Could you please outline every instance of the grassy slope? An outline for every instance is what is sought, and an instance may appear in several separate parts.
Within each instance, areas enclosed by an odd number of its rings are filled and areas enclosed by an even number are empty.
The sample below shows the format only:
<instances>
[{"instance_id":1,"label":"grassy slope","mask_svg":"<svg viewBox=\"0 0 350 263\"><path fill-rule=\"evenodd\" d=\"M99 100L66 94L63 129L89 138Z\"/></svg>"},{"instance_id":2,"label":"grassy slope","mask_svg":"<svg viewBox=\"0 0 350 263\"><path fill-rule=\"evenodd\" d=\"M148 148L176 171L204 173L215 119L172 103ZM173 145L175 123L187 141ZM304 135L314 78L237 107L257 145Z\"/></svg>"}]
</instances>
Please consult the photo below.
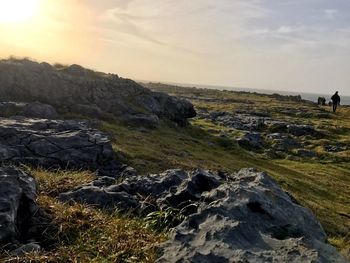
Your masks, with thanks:
<instances>
[{"instance_id":1,"label":"grassy slope","mask_svg":"<svg viewBox=\"0 0 350 263\"><path fill-rule=\"evenodd\" d=\"M255 94L241 94L225 91L221 92L208 90L202 91L187 89L176 89L165 86L155 87L150 88L170 93L174 95L190 98L197 108L212 110L221 110L230 111L240 109L245 109L268 113L278 119L293 121L305 124L313 124L327 134L321 139L304 138L309 144L309 148L316 151L321 155L320 159L312 159L308 158L292 160L283 159L279 160L272 160L258 154L247 152L237 146L230 138L240 132L230 130L207 121L198 119L191 122L191 126L186 128L172 127L164 123L159 129L146 132L135 129L123 127L117 124L105 123L105 129L115 135L115 150L123 153L123 159L142 173L157 172L170 168L182 167L186 169L200 167L211 169L220 169L232 172L244 167L254 167L267 172L276 179L285 190L289 192L304 205L312 210L321 222L330 237L330 241L342 250L350 249L350 187L350 150L337 154L329 154L324 152L322 145L326 143L343 142L350 143L350 107L342 107L337 114L333 115L328 107L321 109L310 104L290 101L281 102L268 96L262 96ZM297 109L306 113L293 115L281 112L286 109ZM227 134L225 138L218 136L223 133Z\"/></svg>"},{"instance_id":2,"label":"grassy slope","mask_svg":"<svg viewBox=\"0 0 350 263\"><path fill-rule=\"evenodd\" d=\"M219 169L233 172L245 167L254 167L267 172L277 180L284 189L291 193L304 205L312 209L331 237L345 237L349 231L350 225L349 221L344 215L350 215L350 193L349 189L350 181L350 164L345 162L337 164L333 163L322 163L312 160L295 161L285 160L270 160L245 151L240 148L229 140L216 137L196 127L178 128L170 128L166 125L157 130L151 131L146 133L121 126L117 124L105 124L105 129L116 135L115 151L122 152L125 161L142 173L159 172L165 169L181 167L187 169L199 167L209 169Z\"/></svg>"},{"instance_id":3,"label":"grassy slope","mask_svg":"<svg viewBox=\"0 0 350 263\"><path fill-rule=\"evenodd\" d=\"M328 131L328 135L321 140L305 139L310 141L310 146L325 156L320 160L305 159L295 160L270 160L262 155L248 152L237 146L232 139L240 133L204 120L194 119L189 127L181 128L169 123L162 123L158 129L146 130L127 127L117 122L104 122L103 127L114 139L113 145L121 160L135 168L141 173L158 172L171 168L180 168L188 169L200 167L208 169L219 169L233 172L244 167L254 167L267 172L277 180L281 186L314 212L325 228L330 237L330 241L341 250L349 249L350 209L350 175L349 152L331 155L324 153L322 149L323 144L333 140L350 142L350 108L342 108L338 114L328 119L320 119L314 106L287 101L282 103L272 98L253 94L239 94L230 92L206 91L176 88L164 86L151 87L176 95L189 97L198 109L233 111L237 109L244 109L267 112L274 117L289 120L297 120L301 123L312 123ZM91 180L94 175L86 172L75 173L69 172L61 172L53 173L37 170L33 174L39 179L40 191L39 202L52 216L52 220L56 228L48 229L48 233L55 236L55 248L49 252L27 256L27 262L31 259L43 262L54 260L60 262L90 262L152 262L156 256L155 246L164 239L164 235L151 232L140 219L111 214L78 204L65 205L56 201L55 196L59 193ZM312 115L306 118L302 116L291 116L280 112L287 108L301 108ZM5 258L12 262L18 262L4 254L0 260ZM225 133L225 139L219 136Z\"/></svg>"},{"instance_id":4,"label":"grassy slope","mask_svg":"<svg viewBox=\"0 0 350 263\"><path fill-rule=\"evenodd\" d=\"M39 253L27 254L25 257L19 258L12 256L0 251L0 262L58 262L62 263L77 262L154 262L157 254L156 245L165 240L165 235L160 233L156 233L147 227L145 223L141 219L132 217L128 215L121 215L117 211L109 213L93 207L75 203L69 204L63 204L57 201L56 197L59 193L67 191L94 179L95 175L89 172L80 171L76 172L70 172L61 171L51 172L43 170L33 170L29 169L31 174L37 178L39 185L38 203L49 217L43 216L42 221L42 225L38 226L42 232L41 243L46 250Z\"/></svg>"}]
</instances>

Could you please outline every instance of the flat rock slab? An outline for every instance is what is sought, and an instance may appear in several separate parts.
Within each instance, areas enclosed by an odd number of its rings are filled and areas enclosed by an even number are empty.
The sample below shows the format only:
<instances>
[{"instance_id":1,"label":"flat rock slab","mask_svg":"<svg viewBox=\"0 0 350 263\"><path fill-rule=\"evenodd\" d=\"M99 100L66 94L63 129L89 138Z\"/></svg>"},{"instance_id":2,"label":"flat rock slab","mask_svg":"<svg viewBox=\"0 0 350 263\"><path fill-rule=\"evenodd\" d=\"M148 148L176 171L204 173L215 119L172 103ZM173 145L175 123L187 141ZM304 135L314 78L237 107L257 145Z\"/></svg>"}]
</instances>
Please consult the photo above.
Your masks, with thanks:
<instances>
[{"instance_id":1,"label":"flat rock slab","mask_svg":"<svg viewBox=\"0 0 350 263\"><path fill-rule=\"evenodd\" d=\"M218 262L222 263L231 262L347 262L337 253L336 249L326 243L326 235L321 226L309 210L294 203L286 193L282 191L274 181L264 173L258 173L253 170L242 170L233 177L233 179L208 192L202 194L202 201L197 212L191 215L181 224L174 229L168 241L162 245L162 255L157 262Z\"/></svg>"},{"instance_id":2,"label":"flat rock slab","mask_svg":"<svg viewBox=\"0 0 350 263\"><path fill-rule=\"evenodd\" d=\"M346 262L333 247L326 243L327 236L320 224L309 210L297 204L267 174L258 172L253 169L244 169L236 174L228 176L220 173L216 174L201 170L187 172L180 170L170 170L163 173L144 176L130 176L120 183L113 185L111 180L104 180L81 187L73 191L61 194L59 198L64 201L74 200L106 208L116 207L122 211L134 211L142 216L153 210L163 210L169 207L182 212L185 219L173 226L169 240L161 245L161 254L157 262L222 262Z\"/></svg>"},{"instance_id":3,"label":"flat rock slab","mask_svg":"<svg viewBox=\"0 0 350 263\"><path fill-rule=\"evenodd\" d=\"M88 127L84 122L74 121L64 121L40 119L32 119L19 117L8 119L0 118L0 162L6 162L18 164L28 164L48 168L65 168L99 170L103 173L107 173L119 169L120 165L115 161L115 157L110 140L105 134L97 130Z\"/></svg>"}]
</instances>

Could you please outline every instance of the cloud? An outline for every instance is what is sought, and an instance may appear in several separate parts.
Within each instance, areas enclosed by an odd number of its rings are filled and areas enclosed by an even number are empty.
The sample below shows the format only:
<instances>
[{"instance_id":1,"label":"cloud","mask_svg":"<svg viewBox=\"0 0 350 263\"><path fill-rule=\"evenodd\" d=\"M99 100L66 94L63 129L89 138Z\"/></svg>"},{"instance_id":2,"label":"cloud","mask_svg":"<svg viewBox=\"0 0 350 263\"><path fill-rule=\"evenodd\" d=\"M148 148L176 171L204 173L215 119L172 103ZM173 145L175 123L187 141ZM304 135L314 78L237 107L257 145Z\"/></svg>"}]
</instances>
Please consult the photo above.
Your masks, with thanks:
<instances>
[{"instance_id":1,"label":"cloud","mask_svg":"<svg viewBox=\"0 0 350 263\"><path fill-rule=\"evenodd\" d=\"M132 0L126 1L100 0L106 2L105 7L96 22L101 32L101 38L108 46L108 51L118 47L118 57L130 58L138 61L127 74L138 74L139 78L148 79L152 78L176 82L232 84L242 86L273 88L295 88L306 89L312 86L318 87L332 84L340 86L350 81L343 73L350 70L350 64L346 59L350 54L350 19L343 15L350 7L348 0L338 0L331 3L325 0L300 1L290 0L223 0L219 1L209 0ZM341 69L335 70L336 65L341 65Z\"/></svg>"},{"instance_id":2,"label":"cloud","mask_svg":"<svg viewBox=\"0 0 350 263\"><path fill-rule=\"evenodd\" d=\"M325 11L324 9L324 14L327 19L331 20L335 19L338 14L339 14L339 10L335 9L326 9Z\"/></svg>"},{"instance_id":3,"label":"cloud","mask_svg":"<svg viewBox=\"0 0 350 263\"><path fill-rule=\"evenodd\" d=\"M264 8L260 5L260 1L252 0L240 0L222 1L219 5L211 0L197 0L189 1L185 0L169 1L132 0L128 2L128 7L124 8L116 6L105 11L99 18L104 24L103 26L112 29L117 32L129 35L154 44L189 53L198 54L212 54L220 51L214 46L218 44L227 45L227 39L236 40L250 33L246 29L246 25L253 21L268 17L268 10Z\"/></svg>"}]
</instances>

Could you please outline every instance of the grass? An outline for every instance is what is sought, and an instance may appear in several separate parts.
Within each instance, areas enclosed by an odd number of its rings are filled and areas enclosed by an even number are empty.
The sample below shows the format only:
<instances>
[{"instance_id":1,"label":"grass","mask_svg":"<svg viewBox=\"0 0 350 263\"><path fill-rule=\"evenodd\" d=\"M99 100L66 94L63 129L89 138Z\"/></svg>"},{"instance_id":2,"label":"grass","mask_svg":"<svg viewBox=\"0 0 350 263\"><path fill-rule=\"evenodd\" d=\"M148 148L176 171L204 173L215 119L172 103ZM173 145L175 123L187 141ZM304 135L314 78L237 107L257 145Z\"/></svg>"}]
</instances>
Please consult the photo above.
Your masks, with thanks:
<instances>
[{"instance_id":1,"label":"grass","mask_svg":"<svg viewBox=\"0 0 350 263\"><path fill-rule=\"evenodd\" d=\"M321 138L300 138L309 144L308 148L317 152L321 156L316 159L306 158L272 160L258 154L247 152L236 145L231 139L241 134L237 130L231 130L203 119L196 119L191 122L192 126L185 128L169 128L163 124L159 129L145 134L136 130L126 131L121 126L109 124L105 127L116 135L116 149L126 153L126 161L144 173L149 172L158 172L167 168L183 167L187 169L198 167L209 169L221 169L232 172L244 167L255 167L266 172L279 182L283 189L289 192L303 205L311 209L322 224L329 236L329 241L344 253L350 249L350 189L350 150L337 153L327 153L324 149L324 144L335 144L339 142L350 146L350 107L341 107L336 114L332 113L330 107L319 107L312 104L294 101L280 101L270 96L251 93L184 88L158 84L149 84L148 87L158 91L163 91L177 96L189 98L197 109L212 111L222 111L233 112L237 110L264 112L277 119L303 124L310 124L322 130L326 134ZM224 133L226 138L219 138Z\"/></svg>"},{"instance_id":2,"label":"grass","mask_svg":"<svg viewBox=\"0 0 350 263\"><path fill-rule=\"evenodd\" d=\"M317 107L311 104L292 101L278 101L272 96L223 91L174 88L170 86L159 85L150 87L192 100L197 109L232 112L240 110L263 112L274 118L304 124L311 124L326 132L322 138L300 138L309 144L308 148L317 151L321 157L317 159L295 157L295 160L281 159L270 159L261 154L245 151L235 143L234 138L240 136L242 132L224 127L207 120L194 119L188 127L180 127L163 121L157 129L149 130L128 127L114 120L104 121L101 128L113 138L113 147L120 160L137 169L140 174L161 172L167 169L176 168L190 169L198 167L211 170L223 170L232 173L242 168L255 167L276 179L282 188L290 193L303 205L311 209L323 226L329 236L329 242L345 254L350 248L350 187L350 150L339 153L327 153L324 149L324 145L339 142L350 145L350 108L341 107L337 114L332 114L328 107ZM153 262L156 257L156 245L165 239L164 233L159 232L173 216L174 211L158 211L145 220L130 217L116 213L112 214L79 204L68 205L59 203L55 198L58 194L90 181L95 177L94 173L83 171L73 172L62 171L50 172L38 169L31 171L39 182L39 203L51 216L53 228L48 230L55 238L55 244L50 251L34 255L28 255L25 259L41 262L53 261L58 262ZM2 257L0 261L18 262L11 258ZM155 233L149 226L157 230Z\"/></svg>"},{"instance_id":3,"label":"grass","mask_svg":"<svg viewBox=\"0 0 350 263\"><path fill-rule=\"evenodd\" d=\"M39 185L38 205L43 209L45 216L40 227L42 229L41 242L46 250L41 252L28 254L22 258L14 257L4 252L0 254L0 262L60 262L64 263L69 262L154 262L157 254L157 245L165 239L164 233L156 233L148 227L143 220L127 215L122 215L117 212L111 213L107 213L99 209L81 204L64 204L60 202L55 198L59 193L70 190L80 185L90 181L95 177L94 173L83 171L70 172L64 171L47 171L40 169L28 169L37 178Z\"/></svg>"},{"instance_id":4,"label":"grass","mask_svg":"<svg viewBox=\"0 0 350 263\"><path fill-rule=\"evenodd\" d=\"M254 167L266 172L278 181L283 188L290 193L304 205L310 208L316 215L330 236L332 240L346 238L350 228L350 221L343 215L350 215L350 193L349 189L350 181L350 166L349 162L337 163L323 163L313 160L292 161L288 160L270 160L258 155L247 152L240 148L229 139L222 139L194 126L183 128L171 128L164 123L158 130L151 130L145 133L136 129L132 130L116 124L104 123L104 129L115 135L115 141L114 147L116 151L124 153L122 159L142 173L149 173L158 172L172 168L179 168L190 169L198 167L214 170L225 170L229 172L233 172L245 167ZM350 245L344 241L342 244Z\"/></svg>"}]
</instances>

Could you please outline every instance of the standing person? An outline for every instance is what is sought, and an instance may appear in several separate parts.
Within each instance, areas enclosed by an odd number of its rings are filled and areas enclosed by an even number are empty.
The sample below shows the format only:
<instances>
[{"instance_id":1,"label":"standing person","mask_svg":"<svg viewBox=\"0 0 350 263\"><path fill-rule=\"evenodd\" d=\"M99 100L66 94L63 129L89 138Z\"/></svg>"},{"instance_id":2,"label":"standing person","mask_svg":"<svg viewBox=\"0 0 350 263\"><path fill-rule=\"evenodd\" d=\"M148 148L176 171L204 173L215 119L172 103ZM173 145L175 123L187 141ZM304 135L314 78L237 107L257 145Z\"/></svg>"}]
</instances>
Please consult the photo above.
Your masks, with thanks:
<instances>
[{"instance_id":1,"label":"standing person","mask_svg":"<svg viewBox=\"0 0 350 263\"><path fill-rule=\"evenodd\" d=\"M333 111L335 114L338 105L340 104L340 96L338 95L338 91L336 91L336 92L331 98L333 106Z\"/></svg>"}]
</instances>

